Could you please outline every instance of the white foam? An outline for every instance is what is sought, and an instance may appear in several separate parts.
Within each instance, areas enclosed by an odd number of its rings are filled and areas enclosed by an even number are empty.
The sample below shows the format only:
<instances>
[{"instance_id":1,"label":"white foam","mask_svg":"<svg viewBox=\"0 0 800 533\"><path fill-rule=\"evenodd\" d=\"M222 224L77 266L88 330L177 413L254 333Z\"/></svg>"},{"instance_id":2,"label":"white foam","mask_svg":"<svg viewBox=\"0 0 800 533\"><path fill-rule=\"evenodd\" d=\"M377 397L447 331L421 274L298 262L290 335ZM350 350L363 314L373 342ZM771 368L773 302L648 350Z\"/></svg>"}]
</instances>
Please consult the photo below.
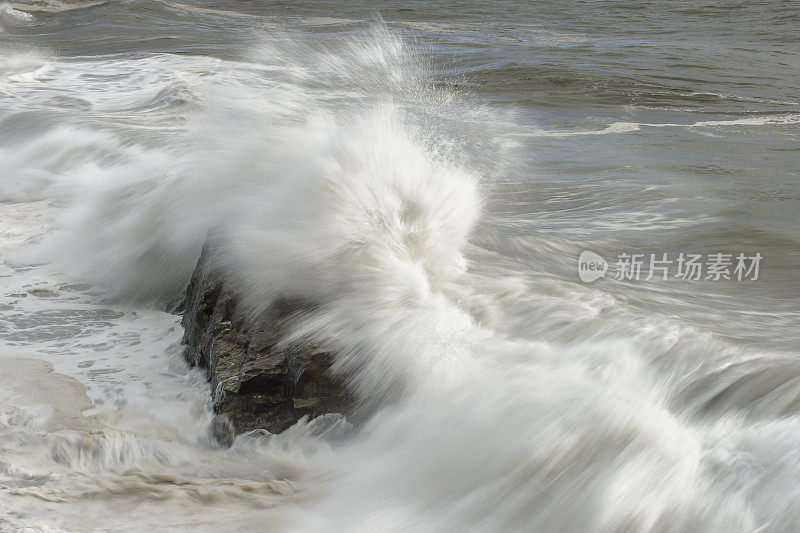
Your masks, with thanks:
<instances>
[{"instance_id":1,"label":"white foam","mask_svg":"<svg viewBox=\"0 0 800 533\"><path fill-rule=\"evenodd\" d=\"M46 198L63 211L37 251L55 265L12 271L3 319L16 324L0 348L63 361L55 368L86 383L102 433L44 434L20 449L22 470L6 469L3 475L17 481L23 471L46 480L39 486L25 486L26 503L39 498L39 512L71 525L77 517L118 526L125 502L143 506L136 525L265 524L264 507L292 501L276 513L302 531L605 530L702 529L708 531L753 530L771 520L788 530L800 520L796 497L798 416L754 422L723 408L697 420L704 401L687 392L701 375L717 377L722 390L738 377L727 365L744 357L741 351L660 317L639 317L608 296L563 280L531 280L500 265L469 264L470 234L480 215L482 181L472 157L439 129L444 115L480 113L424 86L424 70L400 40L381 27L340 48L279 39L262 44L249 65L200 60L212 74L180 76L207 110L188 117L175 110L147 117L162 125L176 118L188 120L165 142L126 142L111 126L90 136L77 124L31 138L8 169L16 177L24 164L50 154L52 142L85 154L77 160L55 154L38 190L20 182L12 194L18 199ZM228 452L202 446L202 376L180 373L177 317L104 304L86 290L75 300L58 287L71 276L82 276L115 292L147 297L168 296L184 287L208 227L220 231L228 278L256 309L278 295L310 300L317 308L295 320L295 335L316 340L336 353L335 369L373 413L353 439L333 451L303 422L278 439L247 435ZM56 64L56 80L101 109L105 124L134 119L136 101L171 84L188 67L185 59L166 55L146 60L97 59L98 71L126 79L118 88L112 76L89 88L76 83L78 67ZM523 307L536 319L527 336L494 325L475 310L485 303ZM797 115L675 124L613 123L599 132L620 133L647 127L710 127L798 122ZM76 312L44 325L47 310L100 311L109 307L116 313L69 322ZM42 102L34 91L22 94L20 106L36 106ZM147 65L140 89L131 84L140 66ZM28 248L25 240L9 233L7 245ZM494 162L488 148L476 156ZM152 493L159 504L141 498Z\"/></svg>"},{"instance_id":2,"label":"white foam","mask_svg":"<svg viewBox=\"0 0 800 533\"><path fill-rule=\"evenodd\" d=\"M685 124L677 123L647 123L625 122L614 122L599 130L571 131L558 131L542 130L517 135L529 137L565 137L627 133L637 131L643 128L691 128L714 127L747 126L786 125L800 123L800 114L794 113L785 113L787 114L758 116L740 119L700 121Z\"/></svg>"}]
</instances>

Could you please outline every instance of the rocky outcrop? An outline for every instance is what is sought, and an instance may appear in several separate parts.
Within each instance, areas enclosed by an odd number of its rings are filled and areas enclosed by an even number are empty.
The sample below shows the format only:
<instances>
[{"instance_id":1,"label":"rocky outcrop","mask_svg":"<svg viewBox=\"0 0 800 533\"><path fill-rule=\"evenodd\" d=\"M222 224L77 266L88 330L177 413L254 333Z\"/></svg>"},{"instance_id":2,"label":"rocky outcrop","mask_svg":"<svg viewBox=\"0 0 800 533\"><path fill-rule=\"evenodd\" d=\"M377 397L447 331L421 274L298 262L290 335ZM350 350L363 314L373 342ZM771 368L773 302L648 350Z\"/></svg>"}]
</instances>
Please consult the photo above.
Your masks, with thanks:
<instances>
[{"instance_id":1,"label":"rocky outcrop","mask_svg":"<svg viewBox=\"0 0 800 533\"><path fill-rule=\"evenodd\" d=\"M192 276L183 306L184 341L186 346L185 356L190 365L204 367L213 390L215 410L229 419L236 434L255 429L265 429L273 433L283 431L305 415L313 417L326 413L344 413L348 404L348 398L341 383L330 374L331 354L311 344L281 342L287 335L287 319L303 307L300 303L281 300L273 302L266 311L255 317L245 311L238 297L215 264L212 246L207 242Z\"/></svg>"}]
</instances>

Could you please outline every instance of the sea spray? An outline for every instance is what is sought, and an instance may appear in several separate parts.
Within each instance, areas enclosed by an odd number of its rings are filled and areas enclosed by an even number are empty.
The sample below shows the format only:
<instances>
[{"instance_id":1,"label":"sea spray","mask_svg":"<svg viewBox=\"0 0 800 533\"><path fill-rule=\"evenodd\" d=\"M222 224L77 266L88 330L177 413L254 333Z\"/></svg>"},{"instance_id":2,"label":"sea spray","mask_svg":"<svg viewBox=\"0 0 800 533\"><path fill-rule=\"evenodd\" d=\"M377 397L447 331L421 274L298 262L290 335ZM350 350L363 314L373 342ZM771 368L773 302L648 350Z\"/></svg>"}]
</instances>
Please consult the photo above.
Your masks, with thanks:
<instances>
[{"instance_id":1,"label":"sea spray","mask_svg":"<svg viewBox=\"0 0 800 533\"><path fill-rule=\"evenodd\" d=\"M170 503L165 507L176 514L184 501L210 501L255 509L290 501L276 513L298 530L753 530L774 520L777 530L797 526L794 490L799 469L792 452L798 427L794 417L748 421L735 409L703 409L716 396L694 386L711 376L711 388L725 399L741 372L729 362L780 360L771 354L749 352L670 318L638 315L623 300L578 284L507 266L514 261L482 246L492 237L477 234L494 166L502 161L484 111L427 84L427 72L404 42L384 27L351 34L350 45L310 44L300 36L267 41L247 62L220 64L206 57L189 62L166 55L96 66L109 79L141 73L159 89L144 92L129 100L132 110L151 109L164 93L190 83L192 90L179 92L197 107L185 108L170 100L178 119L150 133L154 138L136 139L126 128L141 128L130 108L118 129L89 135L84 123L53 132L65 155L83 150L83 156L60 160L40 176L42 188L16 188L13 198L51 198L62 216L39 252L59 265L121 295L167 300L185 284L209 227L222 232L226 272L255 310L277 296L301 297L314 303L314 312L296 317L295 336L319 341L337 354L335 368L373 412L350 441L333 450L314 439L305 422L279 437L243 435L230 451L209 451L167 431L160 440L107 431L88 439L78 432L63 438L45 436L30 475L46 475L54 463L64 464L64 486L26 489L75 503L92 494L106 467L149 468L133 483L118 475L105 485L114 494L147 488ZM139 314L113 319L102 313L89 331L79 330L77 351L88 337L99 351L118 351L126 357L147 357L135 348L141 337L94 332L108 324L136 331ZM47 143L31 142L10 165L15 174L50 151ZM117 121L102 91L83 96ZM491 318L493 308L516 318L516 328ZM784 390L775 403L794 406L792 389ZM81 447L87 442L102 452L94 463ZM457 122L472 138L464 142L447 124ZM63 452L49 460L44 452L52 439ZM281 485L286 479L308 482L310 488ZM159 330L162 344L170 337L167 322ZM105 421L137 427L137 420ZM172 61L191 72L176 73Z\"/></svg>"}]
</instances>

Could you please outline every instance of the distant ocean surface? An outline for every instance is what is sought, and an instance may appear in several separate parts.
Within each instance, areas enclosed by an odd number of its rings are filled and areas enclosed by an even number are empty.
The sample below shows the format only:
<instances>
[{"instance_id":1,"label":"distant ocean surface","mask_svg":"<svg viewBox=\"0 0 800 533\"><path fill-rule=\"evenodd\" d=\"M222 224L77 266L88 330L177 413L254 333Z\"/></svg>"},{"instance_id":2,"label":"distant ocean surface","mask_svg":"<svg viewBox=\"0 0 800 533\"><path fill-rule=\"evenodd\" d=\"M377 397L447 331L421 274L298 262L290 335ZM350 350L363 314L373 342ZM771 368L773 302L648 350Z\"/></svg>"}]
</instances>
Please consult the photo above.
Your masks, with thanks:
<instances>
[{"instance_id":1,"label":"distant ocean surface","mask_svg":"<svg viewBox=\"0 0 800 533\"><path fill-rule=\"evenodd\" d=\"M168 1L60 2L0 3L0 475L0 531L684 531L798 531L800 523L800 3L787 1L365 2ZM210 439L210 390L201 371L188 369L182 358L180 317L162 311L184 291L209 227L222 232L230 279L258 305L282 296L313 301L315 313L296 317L297 331L339 354L335 368L374 414L342 435L305 420L280 435L244 434L225 450ZM588 280L578 258L592 257L602 276Z\"/></svg>"}]
</instances>

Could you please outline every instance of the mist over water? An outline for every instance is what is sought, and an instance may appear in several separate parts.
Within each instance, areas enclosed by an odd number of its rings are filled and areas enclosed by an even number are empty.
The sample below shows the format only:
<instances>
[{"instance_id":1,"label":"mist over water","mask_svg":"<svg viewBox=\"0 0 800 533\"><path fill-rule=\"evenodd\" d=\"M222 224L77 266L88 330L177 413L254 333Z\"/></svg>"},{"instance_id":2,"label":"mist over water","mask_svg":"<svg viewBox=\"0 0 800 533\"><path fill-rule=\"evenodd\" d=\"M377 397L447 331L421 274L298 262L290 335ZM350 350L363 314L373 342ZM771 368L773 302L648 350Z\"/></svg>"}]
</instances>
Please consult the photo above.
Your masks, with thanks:
<instances>
[{"instance_id":1,"label":"mist over water","mask_svg":"<svg viewBox=\"0 0 800 533\"><path fill-rule=\"evenodd\" d=\"M798 301L800 297L797 150L800 116L792 6L721 7L643 2L623 6L502 3L451 8L418 3L378 7L295 4L129 2L3 4L0 20L0 364L0 530L34 530L543 531L791 531L799 528ZM219 237L225 272L255 314L278 296L312 301L314 310L294 318L293 336L314 340L337 355L333 367L370 415L353 427L337 416L302 422L279 435L245 434L226 450L213 441L209 385L182 361L180 318L161 311L184 291L209 228ZM577 279L576 259L586 249L612 262L619 253L761 253L765 259L757 281Z\"/></svg>"}]
</instances>

